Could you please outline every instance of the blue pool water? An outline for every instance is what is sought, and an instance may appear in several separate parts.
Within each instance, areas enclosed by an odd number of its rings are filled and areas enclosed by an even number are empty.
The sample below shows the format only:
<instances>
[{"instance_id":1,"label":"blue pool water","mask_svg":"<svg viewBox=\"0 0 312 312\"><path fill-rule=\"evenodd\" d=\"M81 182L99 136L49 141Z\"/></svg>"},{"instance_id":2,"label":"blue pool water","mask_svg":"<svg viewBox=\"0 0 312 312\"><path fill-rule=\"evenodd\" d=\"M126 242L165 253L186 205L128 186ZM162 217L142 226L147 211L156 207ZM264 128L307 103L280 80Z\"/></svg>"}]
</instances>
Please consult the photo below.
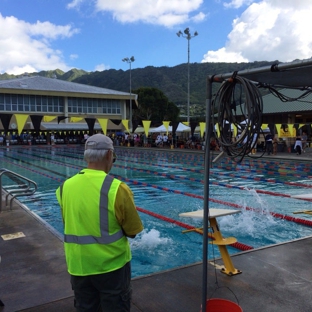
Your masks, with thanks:
<instances>
[{"instance_id":1,"label":"blue pool water","mask_svg":"<svg viewBox=\"0 0 312 312\"><path fill-rule=\"evenodd\" d=\"M137 150L115 147L118 158L110 174L127 183L133 191L136 204L145 227L144 231L131 241L133 256L132 266L134 277L202 261L202 236L197 233L181 233L186 229L183 225L201 227L201 220L179 217L179 213L203 209L204 183L204 155L200 153L186 153L174 151L146 150ZM312 193L311 166L308 162L288 161L268 161L268 159L245 159L239 166L225 158L210 169L209 208L222 208L237 209L242 213L223 217L218 220L222 233L224 237L235 236L240 244L257 248L309 236L312 232L312 227L287 220L275 215L293 217L312 221L312 216L305 214L293 214L294 211L311 210L312 202L286 197L293 194ZM16 172L33 180L38 184L38 191L31 197L20 199L25 205L62 234L62 224L60 212L55 196L55 190L65 179L75 174L85 166L83 159L83 146L17 146L0 149L1 167ZM207 258L220 257L218 247L209 245ZM233 254L242 251L229 246L229 253Z\"/></svg>"}]
</instances>

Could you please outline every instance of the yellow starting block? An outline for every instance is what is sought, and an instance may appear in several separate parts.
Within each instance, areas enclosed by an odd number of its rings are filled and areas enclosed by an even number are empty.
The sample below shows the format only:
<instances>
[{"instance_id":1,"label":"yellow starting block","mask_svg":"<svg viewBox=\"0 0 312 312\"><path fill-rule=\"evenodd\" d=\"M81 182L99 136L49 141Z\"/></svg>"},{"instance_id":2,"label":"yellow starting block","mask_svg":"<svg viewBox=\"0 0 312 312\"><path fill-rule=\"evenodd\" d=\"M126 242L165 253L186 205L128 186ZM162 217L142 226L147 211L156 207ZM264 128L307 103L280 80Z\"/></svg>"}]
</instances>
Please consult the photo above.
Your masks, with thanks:
<instances>
[{"instance_id":1,"label":"yellow starting block","mask_svg":"<svg viewBox=\"0 0 312 312\"><path fill-rule=\"evenodd\" d=\"M307 214L312 215L312 210L306 210L304 211L296 211L292 213L294 214Z\"/></svg>"},{"instance_id":2,"label":"yellow starting block","mask_svg":"<svg viewBox=\"0 0 312 312\"><path fill-rule=\"evenodd\" d=\"M243 272L235 268L233 264L227 249L227 245L233 244L233 243L237 242L237 239L233 237L223 238L216 220L217 217L239 213L239 211L235 210L223 209L209 208L209 222L212 229L213 234L208 234L208 236L215 239L209 243L218 246L222 259L224 263L224 268L222 268L221 272L230 276L242 273ZM197 211L188 212L179 214L179 216L186 217L203 218L203 210L199 210ZM184 233L194 231L203 234L203 228L196 228L192 229L183 231Z\"/></svg>"}]
</instances>

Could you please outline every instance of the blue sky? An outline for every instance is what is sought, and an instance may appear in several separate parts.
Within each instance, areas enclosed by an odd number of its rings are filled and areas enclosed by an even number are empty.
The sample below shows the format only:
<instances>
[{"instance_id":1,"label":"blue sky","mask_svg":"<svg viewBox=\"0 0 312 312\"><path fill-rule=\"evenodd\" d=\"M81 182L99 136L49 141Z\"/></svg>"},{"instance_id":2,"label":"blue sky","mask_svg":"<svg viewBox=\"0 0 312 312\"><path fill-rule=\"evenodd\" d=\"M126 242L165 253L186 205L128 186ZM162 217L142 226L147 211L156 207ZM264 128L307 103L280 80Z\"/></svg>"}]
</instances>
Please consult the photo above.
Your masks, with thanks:
<instances>
[{"instance_id":1,"label":"blue sky","mask_svg":"<svg viewBox=\"0 0 312 312\"><path fill-rule=\"evenodd\" d=\"M130 65L121 61L125 57L136 57L131 68L143 68L147 66L175 66L188 61L187 38L178 37L175 33L188 27L193 35L196 30L198 35L190 40L190 62L245 62L278 60L284 62L289 62L295 59L307 59L312 57L312 38L311 34L312 18L312 0L224 0L52 0L0 0L0 73L18 74L59 68L65 71L75 68L91 71L109 69L128 70Z\"/></svg>"}]
</instances>

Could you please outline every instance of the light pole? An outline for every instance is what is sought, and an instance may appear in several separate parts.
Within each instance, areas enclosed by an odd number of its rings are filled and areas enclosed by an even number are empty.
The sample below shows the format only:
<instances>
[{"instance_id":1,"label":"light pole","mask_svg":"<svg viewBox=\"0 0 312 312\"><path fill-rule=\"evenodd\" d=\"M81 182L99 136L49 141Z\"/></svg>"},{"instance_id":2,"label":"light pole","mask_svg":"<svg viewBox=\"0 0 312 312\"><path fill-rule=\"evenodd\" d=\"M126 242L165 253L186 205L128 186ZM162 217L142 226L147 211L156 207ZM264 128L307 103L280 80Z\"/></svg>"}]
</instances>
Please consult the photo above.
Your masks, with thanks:
<instances>
[{"instance_id":1,"label":"light pole","mask_svg":"<svg viewBox=\"0 0 312 312\"><path fill-rule=\"evenodd\" d=\"M130 112L129 116L130 122L129 128L130 127L132 131L133 132L132 126L133 128L132 121L132 95L131 78L131 63L135 61L134 56L129 57L131 58L126 57L122 59L123 62L127 62L130 66Z\"/></svg>"},{"instance_id":2,"label":"light pole","mask_svg":"<svg viewBox=\"0 0 312 312\"><path fill-rule=\"evenodd\" d=\"M192 36L188 27L184 31L184 35L181 30L177 33L178 38L179 37L181 36L187 39L188 41L188 87L187 104L187 122L191 121L190 120L190 40L194 37L198 35L198 33L196 30Z\"/></svg>"}]
</instances>

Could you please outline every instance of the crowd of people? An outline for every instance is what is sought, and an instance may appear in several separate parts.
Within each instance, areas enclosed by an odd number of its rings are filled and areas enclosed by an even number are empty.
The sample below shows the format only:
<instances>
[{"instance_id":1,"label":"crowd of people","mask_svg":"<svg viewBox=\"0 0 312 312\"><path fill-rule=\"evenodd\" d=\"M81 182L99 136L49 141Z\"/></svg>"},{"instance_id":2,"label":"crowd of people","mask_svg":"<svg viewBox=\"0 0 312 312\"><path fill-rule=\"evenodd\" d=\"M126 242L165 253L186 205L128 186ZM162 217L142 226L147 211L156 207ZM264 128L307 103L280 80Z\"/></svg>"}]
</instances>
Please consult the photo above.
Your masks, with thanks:
<instances>
[{"instance_id":1,"label":"crowd of people","mask_svg":"<svg viewBox=\"0 0 312 312\"><path fill-rule=\"evenodd\" d=\"M272 133L268 133L265 137L265 142L264 149L265 151L269 156L272 152L272 155L276 155L278 151L278 144L279 144L278 140L276 136L272 135ZM293 150L297 153L295 154L300 155L305 152L307 147L308 147L308 137L306 133L302 131L302 135L297 135L295 139L295 143L293 145ZM283 145L287 144L283 142L285 141L280 142L285 144Z\"/></svg>"},{"instance_id":2,"label":"crowd of people","mask_svg":"<svg viewBox=\"0 0 312 312\"><path fill-rule=\"evenodd\" d=\"M134 133L134 134L125 133L124 135L119 135L109 134L113 141L115 146L130 146L149 147L170 148L170 146L181 147L190 149L194 149L198 146L202 146L204 143L204 139L195 136L191 136L187 137L186 134L182 136L177 136L173 137L172 133L152 133L147 136L146 137L145 133L139 134Z\"/></svg>"},{"instance_id":3,"label":"crowd of people","mask_svg":"<svg viewBox=\"0 0 312 312\"><path fill-rule=\"evenodd\" d=\"M180 148L193 149L204 149L205 142L205 138L187 133L183 133L182 135L173 137L171 133L149 133L147 137L145 133L132 133L112 132L106 135L112 139L114 146L148 147L170 148L172 146ZM59 144L84 144L89 137L89 131L70 131L66 132L58 131L53 131L51 132L32 132L22 133L21 135L15 134L0 134L0 145L29 145L48 144L52 145ZM253 155L256 151L261 152L265 152L269 155L275 155L282 150L286 149L286 142L283 140L278 140L277 136L267 132L262 141L259 137L253 149ZM308 145L308 138L307 133L302 132L302 135L296 137L295 142L290 143L291 148L299 155L305 152L305 150ZM213 137L210 140L210 150L220 151L219 143L217 138Z\"/></svg>"}]
</instances>

